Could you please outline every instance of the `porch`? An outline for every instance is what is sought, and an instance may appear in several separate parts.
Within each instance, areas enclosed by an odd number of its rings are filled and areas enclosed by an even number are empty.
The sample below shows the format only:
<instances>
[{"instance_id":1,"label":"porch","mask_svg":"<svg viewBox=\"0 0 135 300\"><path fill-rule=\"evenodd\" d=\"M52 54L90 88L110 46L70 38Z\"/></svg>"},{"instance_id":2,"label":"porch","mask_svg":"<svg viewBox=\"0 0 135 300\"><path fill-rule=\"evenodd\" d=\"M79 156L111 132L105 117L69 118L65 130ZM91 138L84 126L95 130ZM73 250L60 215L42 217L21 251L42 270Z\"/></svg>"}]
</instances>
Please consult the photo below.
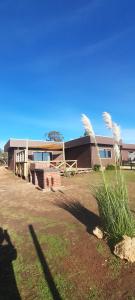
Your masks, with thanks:
<instances>
[{"instance_id":1,"label":"porch","mask_svg":"<svg viewBox=\"0 0 135 300\"><path fill-rule=\"evenodd\" d=\"M23 149L25 150L18 151L16 155L15 164L15 174L21 177L28 178L31 172L31 170L38 169L54 169L59 170L60 174L62 175L67 172L72 172L77 173L78 171L77 164L77 160L54 160L41 161L35 160L29 160L28 157L27 149Z\"/></svg>"}]
</instances>

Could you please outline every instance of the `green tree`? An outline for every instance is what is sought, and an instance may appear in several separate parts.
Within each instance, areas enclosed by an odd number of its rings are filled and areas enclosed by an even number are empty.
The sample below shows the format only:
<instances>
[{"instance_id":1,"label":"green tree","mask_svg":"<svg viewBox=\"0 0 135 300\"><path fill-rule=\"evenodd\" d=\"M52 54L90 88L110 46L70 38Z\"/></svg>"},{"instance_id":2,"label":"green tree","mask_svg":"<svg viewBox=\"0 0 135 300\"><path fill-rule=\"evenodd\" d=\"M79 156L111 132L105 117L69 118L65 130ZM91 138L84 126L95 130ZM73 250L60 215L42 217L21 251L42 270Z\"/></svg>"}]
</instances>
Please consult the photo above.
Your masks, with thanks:
<instances>
[{"instance_id":1,"label":"green tree","mask_svg":"<svg viewBox=\"0 0 135 300\"><path fill-rule=\"evenodd\" d=\"M89 136L89 132L88 134L87 130L84 131L84 136Z\"/></svg>"},{"instance_id":2,"label":"green tree","mask_svg":"<svg viewBox=\"0 0 135 300\"><path fill-rule=\"evenodd\" d=\"M48 141L53 141L60 142L64 140L64 138L62 134L59 132L54 130L52 131L51 131L46 134L45 134L47 142Z\"/></svg>"},{"instance_id":3,"label":"green tree","mask_svg":"<svg viewBox=\"0 0 135 300\"><path fill-rule=\"evenodd\" d=\"M8 156L7 152L4 152L1 148L0 150L0 165L6 165L8 162Z\"/></svg>"}]
</instances>

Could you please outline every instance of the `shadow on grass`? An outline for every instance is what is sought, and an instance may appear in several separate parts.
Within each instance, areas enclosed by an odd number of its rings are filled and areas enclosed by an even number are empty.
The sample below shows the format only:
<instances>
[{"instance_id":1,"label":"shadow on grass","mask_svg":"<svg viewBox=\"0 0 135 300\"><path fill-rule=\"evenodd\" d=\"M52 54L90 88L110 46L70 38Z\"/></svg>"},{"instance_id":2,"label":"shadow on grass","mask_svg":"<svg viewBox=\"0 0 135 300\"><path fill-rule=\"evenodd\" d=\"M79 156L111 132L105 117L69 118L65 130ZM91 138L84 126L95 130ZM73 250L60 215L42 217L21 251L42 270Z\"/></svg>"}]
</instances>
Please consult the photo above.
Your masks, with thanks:
<instances>
[{"instance_id":1,"label":"shadow on grass","mask_svg":"<svg viewBox=\"0 0 135 300\"><path fill-rule=\"evenodd\" d=\"M62 299L59 293L52 276L48 265L42 250L37 237L33 227L32 225L29 225L29 230L35 247L40 263L44 274L45 280L46 280L51 293L54 300L62 300Z\"/></svg>"},{"instance_id":2,"label":"shadow on grass","mask_svg":"<svg viewBox=\"0 0 135 300\"><path fill-rule=\"evenodd\" d=\"M17 252L12 243L10 239L10 237L7 231L0 228L0 299L3 300L21 300L21 299L17 286L14 272L12 262L14 260L17 258Z\"/></svg>"},{"instance_id":3,"label":"shadow on grass","mask_svg":"<svg viewBox=\"0 0 135 300\"><path fill-rule=\"evenodd\" d=\"M56 205L63 209L67 211L75 217L80 222L86 226L87 232L91 234L93 233L93 229L97 226L100 226L100 220L99 216L92 212L86 208L78 201L74 202L74 201L70 202L63 202L55 203L55 205Z\"/></svg>"}]
</instances>

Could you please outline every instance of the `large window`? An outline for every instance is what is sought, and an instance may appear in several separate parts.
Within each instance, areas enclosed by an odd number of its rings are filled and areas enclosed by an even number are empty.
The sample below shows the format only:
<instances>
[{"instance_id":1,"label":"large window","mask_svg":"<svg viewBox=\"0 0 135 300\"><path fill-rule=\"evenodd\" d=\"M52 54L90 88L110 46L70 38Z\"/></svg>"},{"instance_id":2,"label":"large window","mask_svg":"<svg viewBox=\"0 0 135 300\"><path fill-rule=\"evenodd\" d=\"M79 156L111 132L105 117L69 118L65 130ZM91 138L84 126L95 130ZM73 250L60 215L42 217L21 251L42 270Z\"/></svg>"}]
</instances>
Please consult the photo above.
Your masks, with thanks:
<instances>
[{"instance_id":1,"label":"large window","mask_svg":"<svg viewBox=\"0 0 135 300\"><path fill-rule=\"evenodd\" d=\"M109 149L102 149L100 150L99 151L100 157L103 158L111 158L111 150Z\"/></svg>"},{"instance_id":2,"label":"large window","mask_svg":"<svg viewBox=\"0 0 135 300\"><path fill-rule=\"evenodd\" d=\"M50 154L52 153L46 152L34 152L34 161L49 161L50 159Z\"/></svg>"}]
</instances>

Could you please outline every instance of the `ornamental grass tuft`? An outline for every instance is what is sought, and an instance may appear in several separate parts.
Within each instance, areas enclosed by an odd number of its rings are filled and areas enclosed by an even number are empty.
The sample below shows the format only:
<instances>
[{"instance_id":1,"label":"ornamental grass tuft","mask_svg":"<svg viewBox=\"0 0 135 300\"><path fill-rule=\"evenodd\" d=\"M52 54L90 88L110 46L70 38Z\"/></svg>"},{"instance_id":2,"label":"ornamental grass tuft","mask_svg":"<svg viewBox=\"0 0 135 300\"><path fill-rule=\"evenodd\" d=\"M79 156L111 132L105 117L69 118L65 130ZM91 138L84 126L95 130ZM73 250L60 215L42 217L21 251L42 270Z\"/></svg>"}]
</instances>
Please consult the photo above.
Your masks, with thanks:
<instances>
[{"instance_id":1,"label":"ornamental grass tuft","mask_svg":"<svg viewBox=\"0 0 135 300\"><path fill-rule=\"evenodd\" d=\"M105 122L107 128L111 130L114 144L113 149L115 157L115 177L113 183L108 181L106 178L107 173L105 173L102 163L102 160L100 156L100 153L95 134L90 121L85 115L82 116L82 120L85 130L90 133L91 131L94 139L96 149L99 160L101 172L103 180L102 185L93 188L93 194L97 201L100 216L103 230L107 235L108 239L115 243L120 240L121 240L124 235L131 237L135 236L135 221L132 215L129 207L128 198L128 194L126 186L120 166L121 164L121 158L120 147L121 135L120 128L117 124L112 121L110 114L105 112L103 114L103 118ZM90 128L88 127L90 123Z\"/></svg>"},{"instance_id":2,"label":"ornamental grass tuft","mask_svg":"<svg viewBox=\"0 0 135 300\"><path fill-rule=\"evenodd\" d=\"M135 222L129 208L127 191L124 182L118 182L114 184L109 184L106 188L104 184L100 186L94 188L94 189L93 193L97 201L99 212L101 219L102 226L104 231L107 235L109 239L115 242L119 241L125 235L131 237L135 236Z\"/></svg>"}]
</instances>

